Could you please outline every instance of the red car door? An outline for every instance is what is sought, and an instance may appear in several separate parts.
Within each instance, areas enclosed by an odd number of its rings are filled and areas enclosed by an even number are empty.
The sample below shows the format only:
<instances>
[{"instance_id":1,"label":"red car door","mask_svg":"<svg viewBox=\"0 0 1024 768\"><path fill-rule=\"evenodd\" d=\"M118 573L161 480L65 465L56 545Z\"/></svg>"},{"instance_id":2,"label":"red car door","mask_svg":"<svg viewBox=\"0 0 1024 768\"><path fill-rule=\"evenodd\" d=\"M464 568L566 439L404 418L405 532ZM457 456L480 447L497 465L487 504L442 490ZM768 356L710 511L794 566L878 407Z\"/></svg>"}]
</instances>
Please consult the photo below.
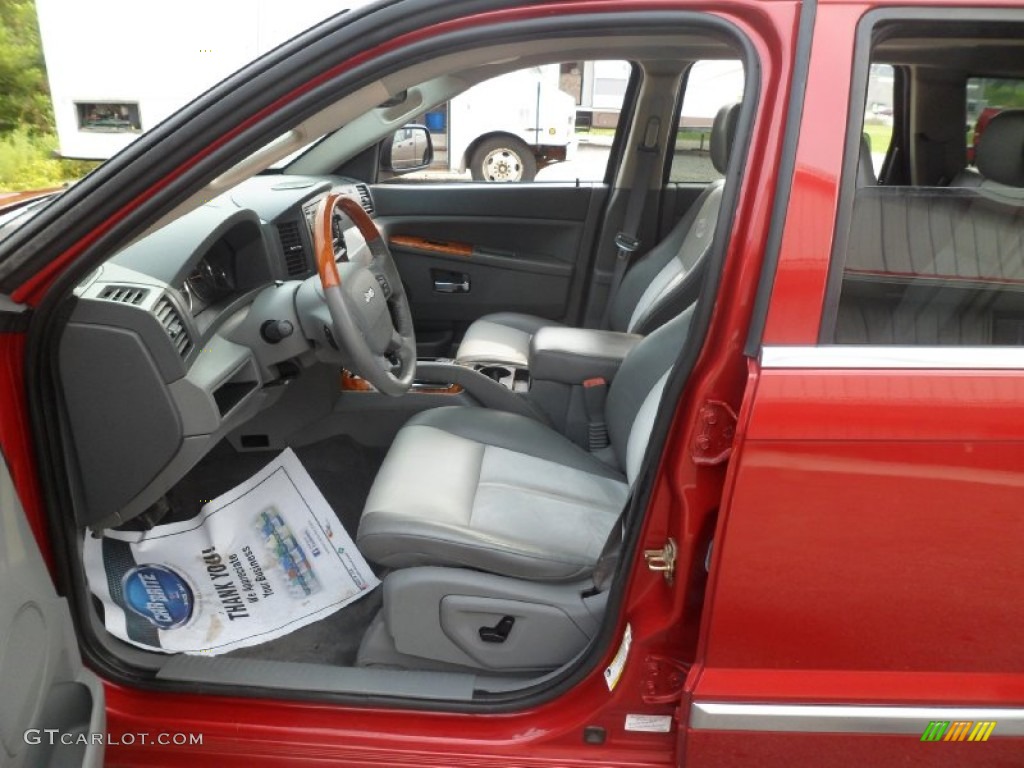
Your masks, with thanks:
<instances>
[{"instance_id":1,"label":"red car door","mask_svg":"<svg viewBox=\"0 0 1024 768\"><path fill-rule=\"evenodd\" d=\"M1024 629L1021 488L1024 481L1024 356L1019 345L1020 200L948 184L952 171L964 164L966 148L958 116L964 105L962 66L986 67L961 58L976 41L953 40L968 28L1014 50L1020 41L1020 10L900 7L824 2L817 9L792 189L763 332L753 347L748 386L718 528L697 666L694 670L684 765L1009 765L1019 760L1024 744L1024 662L1018 641ZM877 65L897 72L896 123L880 186L858 175L866 93ZM943 151L935 152L944 124L949 131ZM1024 184L997 168L1007 186Z\"/></svg>"}]
</instances>

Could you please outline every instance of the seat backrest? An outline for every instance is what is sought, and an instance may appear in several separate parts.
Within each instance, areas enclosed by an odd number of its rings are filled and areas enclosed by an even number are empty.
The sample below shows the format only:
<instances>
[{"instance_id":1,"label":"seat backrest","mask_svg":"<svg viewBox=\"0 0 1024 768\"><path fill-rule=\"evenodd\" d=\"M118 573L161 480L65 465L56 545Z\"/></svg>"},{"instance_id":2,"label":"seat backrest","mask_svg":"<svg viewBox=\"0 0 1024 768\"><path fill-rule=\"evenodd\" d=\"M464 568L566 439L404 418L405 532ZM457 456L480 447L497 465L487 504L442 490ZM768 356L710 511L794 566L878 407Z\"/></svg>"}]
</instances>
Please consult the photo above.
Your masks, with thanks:
<instances>
[{"instance_id":1,"label":"seat backrest","mask_svg":"<svg viewBox=\"0 0 1024 768\"><path fill-rule=\"evenodd\" d=\"M1024 109L1006 109L992 117L978 141L975 154L976 171L965 167L950 183L951 187L979 187L988 192L1018 198L1024 195L1021 189L1024 178Z\"/></svg>"},{"instance_id":2,"label":"seat backrest","mask_svg":"<svg viewBox=\"0 0 1024 768\"><path fill-rule=\"evenodd\" d=\"M691 306L647 336L629 352L611 383L607 397L605 417L612 447L620 466L624 469L630 484L635 480L649 439L668 374L688 336L695 305Z\"/></svg>"},{"instance_id":3,"label":"seat backrest","mask_svg":"<svg viewBox=\"0 0 1024 768\"><path fill-rule=\"evenodd\" d=\"M609 312L609 327L613 330L645 334L669 320L695 301L699 291L701 274L711 245L720 207L724 182L720 180L711 183L664 239L636 261L623 278ZM739 104L724 106L715 117L710 139L710 154L713 165L719 173L725 174L734 141L739 114Z\"/></svg>"}]
</instances>

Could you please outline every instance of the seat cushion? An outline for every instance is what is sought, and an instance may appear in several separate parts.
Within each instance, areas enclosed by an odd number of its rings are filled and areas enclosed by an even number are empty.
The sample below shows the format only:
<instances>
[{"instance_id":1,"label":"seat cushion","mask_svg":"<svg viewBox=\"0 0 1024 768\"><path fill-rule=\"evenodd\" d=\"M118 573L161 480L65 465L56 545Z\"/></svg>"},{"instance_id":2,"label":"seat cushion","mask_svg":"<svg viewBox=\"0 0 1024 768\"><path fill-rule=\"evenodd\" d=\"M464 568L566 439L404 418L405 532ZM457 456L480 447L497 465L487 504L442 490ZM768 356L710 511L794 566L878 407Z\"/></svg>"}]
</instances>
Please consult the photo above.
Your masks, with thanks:
<instances>
[{"instance_id":1,"label":"seat cushion","mask_svg":"<svg viewBox=\"0 0 1024 768\"><path fill-rule=\"evenodd\" d=\"M398 434L369 494L357 535L358 548L373 562L392 567L435 565L470 567L510 577L546 581L571 580L589 575L626 500L628 489L623 475L537 421L512 413L457 406L432 409L415 416Z\"/></svg>"},{"instance_id":2,"label":"seat cushion","mask_svg":"<svg viewBox=\"0 0 1024 768\"><path fill-rule=\"evenodd\" d=\"M468 329L458 349L456 360L461 363L503 363L524 367L528 365L530 343L534 334L541 328L549 326L564 327L561 323L532 315L507 312L486 315L473 322Z\"/></svg>"}]
</instances>

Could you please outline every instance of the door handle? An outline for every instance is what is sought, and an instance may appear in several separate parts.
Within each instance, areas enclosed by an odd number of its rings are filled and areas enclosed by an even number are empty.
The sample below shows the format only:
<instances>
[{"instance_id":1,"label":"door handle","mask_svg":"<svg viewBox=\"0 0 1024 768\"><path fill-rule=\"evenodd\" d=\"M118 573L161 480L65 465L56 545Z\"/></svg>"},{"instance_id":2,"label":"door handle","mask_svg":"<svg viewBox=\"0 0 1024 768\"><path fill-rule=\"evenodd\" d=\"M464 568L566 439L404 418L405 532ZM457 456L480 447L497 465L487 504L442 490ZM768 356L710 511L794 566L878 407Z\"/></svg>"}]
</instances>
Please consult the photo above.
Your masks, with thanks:
<instances>
[{"instance_id":1,"label":"door handle","mask_svg":"<svg viewBox=\"0 0 1024 768\"><path fill-rule=\"evenodd\" d=\"M457 293L468 293L471 289L471 285L469 275L462 273L432 270L433 286L435 292L452 294Z\"/></svg>"}]
</instances>

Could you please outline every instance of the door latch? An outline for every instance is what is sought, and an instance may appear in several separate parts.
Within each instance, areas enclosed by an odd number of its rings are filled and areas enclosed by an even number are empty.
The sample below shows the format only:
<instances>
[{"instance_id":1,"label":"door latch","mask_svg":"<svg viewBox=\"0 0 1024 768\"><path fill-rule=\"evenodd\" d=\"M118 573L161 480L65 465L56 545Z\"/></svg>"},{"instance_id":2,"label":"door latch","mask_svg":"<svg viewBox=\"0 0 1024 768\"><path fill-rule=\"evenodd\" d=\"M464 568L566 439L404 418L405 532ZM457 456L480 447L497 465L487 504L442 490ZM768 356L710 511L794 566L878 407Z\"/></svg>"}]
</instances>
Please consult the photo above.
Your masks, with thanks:
<instances>
[{"instance_id":1,"label":"door latch","mask_svg":"<svg viewBox=\"0 0 1024 768\"><path fill-rule=\"evenodd\" d=\"M673 538L669 538L661 549L649 550L644 550L644 557L650 571L661 572L664 576L668 584L672 585L674 576L675 567L677 556L677 546Z\"/></svg>"}]
</instances>

